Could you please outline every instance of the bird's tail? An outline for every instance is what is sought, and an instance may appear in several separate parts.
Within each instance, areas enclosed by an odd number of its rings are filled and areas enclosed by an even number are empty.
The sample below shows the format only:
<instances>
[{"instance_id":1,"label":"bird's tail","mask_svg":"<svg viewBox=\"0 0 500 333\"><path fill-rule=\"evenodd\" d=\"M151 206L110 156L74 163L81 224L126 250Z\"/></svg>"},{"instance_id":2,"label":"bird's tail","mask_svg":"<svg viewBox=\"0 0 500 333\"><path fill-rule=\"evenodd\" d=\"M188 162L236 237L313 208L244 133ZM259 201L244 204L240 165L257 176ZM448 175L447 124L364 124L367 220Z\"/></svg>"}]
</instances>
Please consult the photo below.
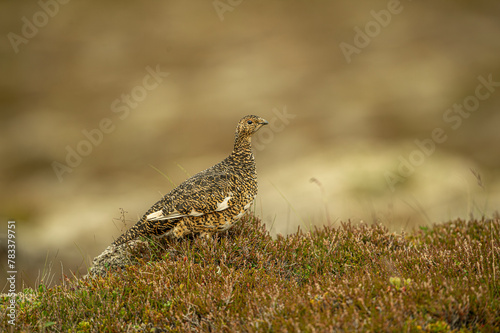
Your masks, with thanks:
<instances>
[{"instance_id":1,"label":"bird's tail","mask_svg":"<svg viewBox=\"0 0 500 333\"><path fill-rule=\"evenodd\" d=\"M114 246L118 246L127 242L135 239L139 237L150 237L154 236L159 237L163 235L172 229L175 225L178 219L164 220L148 220L147 216L161 209L160 202L158 202L146 212L138 222L128 230L116 239L113 243Z\"/></svg>"},{"instance_id":2,"label":"bird's tail","mask_svg":"<svg viewBox=\"0 0 500 333\"><path fill-rule=\"evenodd\" d=\"M143 221L138 221L136 224L120 236L112 243L114 246L118 246L123 244L129 241L137 238L141 236L146 236L142 231L142 227Z\"/></svg>"}]
</instances>

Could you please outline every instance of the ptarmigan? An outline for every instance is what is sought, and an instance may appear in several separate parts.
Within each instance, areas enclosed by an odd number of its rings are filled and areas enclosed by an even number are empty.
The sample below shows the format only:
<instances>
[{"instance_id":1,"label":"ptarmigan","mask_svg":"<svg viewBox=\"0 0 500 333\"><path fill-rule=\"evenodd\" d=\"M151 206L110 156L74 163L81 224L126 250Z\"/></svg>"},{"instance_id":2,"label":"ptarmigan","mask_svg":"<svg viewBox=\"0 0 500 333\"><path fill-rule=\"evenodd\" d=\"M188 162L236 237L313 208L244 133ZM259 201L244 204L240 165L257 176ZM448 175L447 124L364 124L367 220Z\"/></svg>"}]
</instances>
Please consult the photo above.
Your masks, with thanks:
<instances>
[{"instance_id":1,"label":"ptarmigan","mask_svg":"<svg viewBox=\"0 0 500 333\"><path fill-rule=\"evenodd\" d=\"M113 242L116 247L140 236L159 236L169 235L179 238L191 233L198 233L205 235L226 230L242 217L255 199L257 192L257 182L255 161L251 148L251 136L264 125L269 123L259 116L249 115L242 118L237 125L235 136L234 148L231 154L221 162L191 177L167 194L150 208L135 225Z\"/></svg>"}]
</instances>

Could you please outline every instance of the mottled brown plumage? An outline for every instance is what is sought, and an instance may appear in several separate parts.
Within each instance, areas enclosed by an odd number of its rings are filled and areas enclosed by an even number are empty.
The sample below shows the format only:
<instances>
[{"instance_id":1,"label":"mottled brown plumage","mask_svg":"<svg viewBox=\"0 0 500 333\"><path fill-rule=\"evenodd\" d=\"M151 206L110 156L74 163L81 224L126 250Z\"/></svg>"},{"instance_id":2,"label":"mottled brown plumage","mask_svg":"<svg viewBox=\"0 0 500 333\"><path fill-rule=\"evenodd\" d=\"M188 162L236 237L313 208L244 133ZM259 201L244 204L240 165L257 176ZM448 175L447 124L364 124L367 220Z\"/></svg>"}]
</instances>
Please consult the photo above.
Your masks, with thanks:
<instances>
[{"instance_id":1,"label":"mottled brown plumage","mask_svg":"<svg viewBox=\"0 0 500 333\"><path fill-rule=\"evenodd\" d=\"M254 200L257 193L257 180L255 162L251 147L251 137L262 126L269 123L265 120L257 116L250 115L242 118L237 125L233 152L228 157L219 163L189 178L174 189L151 207L135 225L117 239L113 244L120 245L140 236L157 236L170 235L179 238L191 233L210 234L228 229L243 216Z\"/></svg>"}]
</instances>

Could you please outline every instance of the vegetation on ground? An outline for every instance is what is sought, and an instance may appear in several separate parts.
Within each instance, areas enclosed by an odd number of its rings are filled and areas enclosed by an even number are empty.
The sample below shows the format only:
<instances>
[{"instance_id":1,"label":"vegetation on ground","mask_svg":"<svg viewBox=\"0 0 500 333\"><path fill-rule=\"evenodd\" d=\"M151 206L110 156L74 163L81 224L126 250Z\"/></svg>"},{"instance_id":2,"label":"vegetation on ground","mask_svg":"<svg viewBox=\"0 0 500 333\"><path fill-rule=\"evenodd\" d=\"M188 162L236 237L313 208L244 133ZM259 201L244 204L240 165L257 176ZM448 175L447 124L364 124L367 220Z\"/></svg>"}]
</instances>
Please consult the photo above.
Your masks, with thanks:
<instances>
[{"instance_id":1,"label":"vegetation on ground","mask_svg":"<svg viewBox=\"0 0 500 333\"><path fill-rule=\"evenodd\" d=\"M422 228L412 233L390 233L385 226L345 223L335 226L316 227L309 231L299 230L293 234L272 238L258 218L249 216L228 232L210 239L194 238L156 242L150 241L134 252L140 263L110 272L104 277L83 278L67 277L58 285L50 288L40 285L37 290L27 289L17 296L15 328L8 323L7 310L10 300L6 297L0 298L0 331L93 332L325 332L333 331L422 332L500 332L500 219L457 220Z\"/></svg>"}]
</instances>

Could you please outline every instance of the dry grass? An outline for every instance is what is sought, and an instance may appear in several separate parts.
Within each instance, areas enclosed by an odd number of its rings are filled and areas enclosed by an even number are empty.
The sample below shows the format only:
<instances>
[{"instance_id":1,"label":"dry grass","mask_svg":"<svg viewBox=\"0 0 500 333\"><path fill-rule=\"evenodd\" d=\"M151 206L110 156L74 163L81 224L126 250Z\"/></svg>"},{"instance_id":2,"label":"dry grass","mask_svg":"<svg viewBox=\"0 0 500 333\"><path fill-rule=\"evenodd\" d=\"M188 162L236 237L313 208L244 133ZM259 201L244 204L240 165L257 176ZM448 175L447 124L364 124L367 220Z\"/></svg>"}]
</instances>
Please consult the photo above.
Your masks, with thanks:
<instances>
[{"instance_id":1,"label":"dry grass","mask_svg":"<svg viewBox=\"0 0 500 333\"><path fill-rule=\"evenodd\" d=\"M422 229L411 234L391 234L381 225L355 225L344 223L338 227L322 227L309 232L300 231L285 237L271 238L257 217L249 217L229 232L209 241L197 238L180 241L162 241L139 250L140 264L110 273L105 277L86 279L65 278L61 285L48 289L42 285L36 290L24 290L33 297L17 300L17 331L75 332L190 332L295 332L359 331L396 332L500 332L500 284L498 280L500 219L466 221L458 220ZM9 331L8 318L1 316L0 330ZM5 314L8 298L2 298L0 313Z\"/></svg>"}]
</instances>

